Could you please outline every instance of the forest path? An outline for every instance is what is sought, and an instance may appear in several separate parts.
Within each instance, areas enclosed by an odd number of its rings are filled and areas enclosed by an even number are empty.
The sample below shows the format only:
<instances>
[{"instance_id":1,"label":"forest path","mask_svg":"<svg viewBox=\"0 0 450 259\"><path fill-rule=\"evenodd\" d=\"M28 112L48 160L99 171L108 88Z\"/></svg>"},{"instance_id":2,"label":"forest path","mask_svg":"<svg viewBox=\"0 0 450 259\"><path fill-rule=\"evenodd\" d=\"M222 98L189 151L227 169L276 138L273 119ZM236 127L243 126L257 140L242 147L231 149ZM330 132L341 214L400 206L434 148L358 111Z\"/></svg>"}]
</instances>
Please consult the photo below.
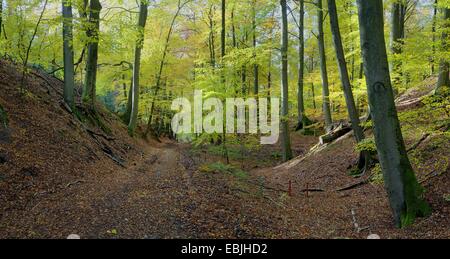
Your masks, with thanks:
<instances>
[{"instance_id":1,"label":"forest path","mask_svg":"<svg viewBox=\"0 0 450 259\"><path fill-rule=\"evenodd\" d=\"M182 163L182 155L178 146L171 143L164 143L160 147L149 149L151 153L148 153L135 161L133 166L109 175L102 179L100 184L95 179L87 180L88 184L81 187L80 193L84 193L82 200L88 197L90 210L80 221L83 231L78 233L84 237L99 238L114 238L115 236L123 238L186 238L194 236L196 232L189 228L188 222L190 201L193 194L190 184L189 174Z\"/></svg>"}]
</instances>

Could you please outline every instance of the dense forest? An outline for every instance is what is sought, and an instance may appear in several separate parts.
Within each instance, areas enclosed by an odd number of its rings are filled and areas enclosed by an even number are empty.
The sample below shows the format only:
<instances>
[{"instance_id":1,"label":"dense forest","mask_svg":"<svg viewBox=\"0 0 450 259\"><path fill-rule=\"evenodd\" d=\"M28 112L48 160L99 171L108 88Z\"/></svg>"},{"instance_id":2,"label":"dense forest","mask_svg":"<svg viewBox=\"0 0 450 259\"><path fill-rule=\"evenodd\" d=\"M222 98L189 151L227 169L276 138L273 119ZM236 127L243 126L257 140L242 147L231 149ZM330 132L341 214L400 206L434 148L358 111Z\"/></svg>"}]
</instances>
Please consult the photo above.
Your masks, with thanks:
<instances>
[{"instance_id":1,"label":"dense forest","mask_svg":"<svg viewBox=\"0 0 450 259\"><path fill-rule=\"evenodd\" d=\"M368 236L386 238L450 238L450 178L450 78L450 0L149 0L0 0L0 238L64 238L71 234L88 238L364 238Z\"/></svg>"}]
</instances>

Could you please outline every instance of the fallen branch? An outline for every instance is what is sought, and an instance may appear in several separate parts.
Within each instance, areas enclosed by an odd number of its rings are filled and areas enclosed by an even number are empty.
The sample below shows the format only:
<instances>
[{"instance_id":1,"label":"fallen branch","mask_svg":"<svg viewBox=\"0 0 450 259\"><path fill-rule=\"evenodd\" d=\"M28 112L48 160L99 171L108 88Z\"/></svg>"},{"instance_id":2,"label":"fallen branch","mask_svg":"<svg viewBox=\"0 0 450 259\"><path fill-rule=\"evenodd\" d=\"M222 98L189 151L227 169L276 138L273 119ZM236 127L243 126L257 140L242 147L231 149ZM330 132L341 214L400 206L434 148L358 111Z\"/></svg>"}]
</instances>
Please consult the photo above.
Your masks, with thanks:
<instances>
[{"instance_id":1,"label":"fallen branch","mask_svg":"<svg viewBox=\"0 0 450 259\"><path fill-rule=\"evenodd\" d=\"M412 146L412 147L407 150L407 154L408 153L412 151L419 147L419 146L431 136L431 134L427 133L428 134L424 134L419 141Z\"/></svg>"},{"instance_id":2,"label":"fallen branch","mask_svg":"<svg viewBox=\"0 0 450 259\"><path fill-rule=\"evenodd\" d=\"M336 192L341 192L351 190L360 187L369 183L370 183L370 179L373 177L373 173L365 179L361 181L346 187L339 189L336 190Z\"/></svg>"},{"instance_id":3,"label":"fallen branch","mask_svg":"<svg viewBox=\"0 0 450 259\"><path fill-rule=\"evenodd\" d=\"M91 135L93 135L101 137L105 139L105 140L112 141L116 140L115 138L108 136L105 135L94 131L88 128L86 128L86 131Z\"/></svg>"},{"instance_id":4,"label":"fallen branch","mask_svg":"<svg viewBox=\"0 0 450 259\"><path fill-rule=\"evenodd\" d=\"M69 188L74 185L81 183L85 183L85 181L83 180L78 180L67 184L66 187L67 188Z\"/></svg>"}]
</instances>

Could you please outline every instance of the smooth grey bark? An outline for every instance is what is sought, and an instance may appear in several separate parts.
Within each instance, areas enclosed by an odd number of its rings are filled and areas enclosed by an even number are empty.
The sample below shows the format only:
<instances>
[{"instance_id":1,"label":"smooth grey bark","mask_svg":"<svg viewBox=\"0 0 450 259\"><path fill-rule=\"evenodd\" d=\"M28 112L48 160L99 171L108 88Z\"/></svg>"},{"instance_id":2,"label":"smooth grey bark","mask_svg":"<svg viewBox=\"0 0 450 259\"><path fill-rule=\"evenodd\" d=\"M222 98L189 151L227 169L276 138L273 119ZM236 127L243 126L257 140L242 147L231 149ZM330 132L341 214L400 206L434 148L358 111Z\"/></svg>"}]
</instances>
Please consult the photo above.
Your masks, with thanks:
<instances>
[{"instance_id":1,"label":"smooth grey bark","mask_svg":"<svg viewBox=\"0 0 450 259\"><path fill-rule=\"evenodd\" d=\"M431 71L432 76L435 72L435 63L436 45L435 47L436 39L436 30L437 22L438 4L438 0L435 0L433 10L432 32L432 39L433 43L432 50L432 56L430 60L431 70Z\"/></svg>"},{"instance_id":2,"label":"smooth grey bark","mask_svg":"<svg viewBox=\"0 0 450 259\"><path fill-rule=\"evenodd\" d=\"M282 80L282 122L281 120L282 140L283 160L287 161L293 158L293 154L291 148L290 134L289 127L289 106L288 97L289 93L288 88L288 40L288 26L287 9L287 5L286 0L280 0L282 19L282 42L281 46L282 64L281 76Z\"/></svg>"},{"instance_id":3,"label":"smooth grey bark","mask_svg":"<svg viewBox=\"0 0 450 259\"><path fill-rule=\"evenodd\" d=\"M359 13L360 34L364 66L368 91L369 100L374 128L374 133L378 155L383 173L385 186L393 213L395 223L399 228L411 224L417 216L425 216L430 212L427 204L421 199L423 189L418 182L407 155L395 104L389 69L387 53L385 46L383 12L383 0L357 0Z\"/></svg>"},{"instance_id":4,"label":"smooth grey bark","mask_svg":"<svg viewBox=\"0 0 450 259\"><path fill-rule=\"evenodd\" d=\"M443 87L445 86L450 87L450 83L449 72L450 64L448 60L441 60L440 62L438 82L436 88L436 94L440 94ZM443 14L443 20L445 28L449 27L448 23L450 22L450 9L446 8L442 10ZM448 33L444 31L441 38L442 40L442 50L448 50L448 45L449 47L448 40Z\"/></svg>"},{"instance_id":5,"label":"smooth grey bark","mask_svg":"<svg viewBox=\"0 0 450 259\"><path fill-rule=\"evenodd\" d=\"M133 70L133 77L131 96L131 114L129 123L128 127L128 131L131 136L135 134L138 118L140 87L140 77L141 57L141 53L143 48L145 36L144 32L148 15L148 0L142 0L140 3L140 9L138 23L139 37L136 43Z\"/></svg>"},{"instance_id":6,"label":"smooth grey bark","mask_svg":"<svg viewBox=\"0 0 450 259\"><path fill-rule=\"evenodd\" d=\"M331 31L337 59L339 69L339 73L342 85L348 113L352 126L357 143L359 143L365 139L364 133L362 128L360 125L360 120L359 113L356 107L351 84L348 72L347 64L345 59L345 55L343 46L341 36L339 25L338 14L335 0L328 0L328 10L330 18ZM369 157L367 153L363 152L360 156L359 169L367 167L369 161Z\"/></svg>"},{"instance_id":7,"label":"smooth grey bark","mask_svg":"<svg viewBox=\"0 0 450 259\"><path fill-rule=\"evenodd\" d=\"M123 122L127 125L129 124L131 116L132 105L132 101L133 83L133 79L131 76L131 81L130 86L128 90L127 103L126 110L123 116Z\"/></svg>"},{"instance_id":8,"label":"smooth grey bark","mask_svg":"<svg viewBox=\"0 0 450 259\"><path fill-rule=\"evenodd\" d=\"M332 114L331 116L330 99L329 82L328 78L326 58L325 47L324 35L323 20L324 20L323 15L323 11L322 0L317 0L316 3L318 11L317 12L317 16L318 36L317 34L318 41L320 61L321 74L322 82L322 89L323 109L325 124L325 128L327 132L331 131L333 127Z\"/></svg>"},{"instance_id":9,"label":"smooth grey bark","mask_svg":"<svg viewBox=\"0 0 450 259\"><path fill-rule=\"evenodd\" d=\"M221 55L222 59L225 55L226 53L226 0L222 0L221 17L222 22L221 23Z\"/></svg>"},{"instance_id":10,"label":"smooth grey bark","mask_svg":"<svg viewBox=\"0 0 450 259\"><path fill-rule=\"evenodd\" d=\"M222 0L221 13L221 65L222 69L221 74L221 80L222 86L225 90L226 86L226 81L224 67L224 58L226 54L226 0ZM224 128L222 136L222 142L224 154L225 159L226 157L227 164L229 164L230 160L226 143L227 141L225 128L225 124L224 123Z\"/></svg>"},{"instance_id":11,"label":"smooth grey bark","mask_svg":"<svg viewBox=\"0 0 450 259\"><path fill-rule=\"evenodd\" d=\"M391 10L391 28L390 43L391 53L394 55L398 55L402 53L403 47L403 42L405 35L405 27L406 11L407 7L403 0L396 0L392 3ZM396 61L394 56L391 63L391 72L397 72L401 74L402 65L400 61ZM394 77L394 84L401 84L401 78L399 77ZM394 90L395 95L398 95L398 91L395 87Z\"/></svg>"},{"instance_id":12,"label":"smooth grey bark","mask_svg":"<svg viewBox=\"0 0 450 259\"><path fill-rule=\"evenodd\" d=\"M87 31L87 34L89 39L88 48L88 52L86 64L86 71L84 88L83 93L83 102L88 103L93 111L95 110L96 88L97 73L98 57L99 33L100 27L100 14L102 7L99 0L91 0L90 4L89 23L90 25Z\"/></svg>"},{"instance_id":13,"label":"smooth grey bark","mask_svg":"<svg viewBox=\"0 0 450 259\"><path fill-rule=\"evenodd\" d=\"M257 38L257 29L256 20L257 12L256 10L257 6L256 0L253 0L253 18L252 22L253 36L253 40L254 56L255 62L256 62L256 56ZM254 81L253 85L254 85L253 90L255 95L257 96L259 93L259 67L257 63L256 63L254 64L253 68L254 76Z\"/></svg>"},{"instance_id":14,"label":"smooth grey bark","mask_svg":"<svg viewBox=\"0 0 450 259\"><path fill-rule=\"evenodd\" d=\"M73 20L72 7L71 2L67 0L62 0L63 25L63 42L64 76L64 90L63 92L64 100L69 106L73 108L74 104L74 60L73 37Z\"/></svg>"},{"instance_id":15,"label":"smooth grey bark","mask_svg":"<svg viewBox=\"0 0 450 259\"><path fill-rule=\"evenodd\" d=\"M0 37L1 39L3 24L3 0L0 0Z\"/></svg>"},{"instance_id":16,"label":"smooth grey bark","mask_svg":"<svg viewBox=\"0 0 450 259\"><path fill-rule=\"evenodd\" d=\"M391 16L391 40L390 44L392 53L395 54L400 54L402 51L401 45L405 35L405 29L406 9L406 5L402 2L405 0L395 0L391 7L392 11Z\"/></svg>"},{"instance_id":17,"label":"smooth grey bark","mask_svg":"<svg viewBox=\"0 0 450 259\"><path fill-rule=\"evenodd\" d=\"M298 54L299 52L298 75L298 87L297 98L298 106L297 104L298 119L298 123L296 129L297 131L303 129L304 126L308 126L311 122L306 115L305 111L304 92L304 82L305 60L305 49L304 28L305 6L304 0L299 0L299 19L298 23L299 41L299 47Z\"/></svg>"},{"instance_id":18,"label":"smooth grey bark","mask_svg":"<svg viewBox=\"0 0 450 259\"><path fill-rule=\"evenodd\" d=\"M214 5L211 5L210 8L208 16L209 22L209 27L210 31L208 40L208 44L210 53L210 59L211 67L214 69L216 65L215 43L215 31L214 15L215 9Z\"/></svg>"}]
</instances>

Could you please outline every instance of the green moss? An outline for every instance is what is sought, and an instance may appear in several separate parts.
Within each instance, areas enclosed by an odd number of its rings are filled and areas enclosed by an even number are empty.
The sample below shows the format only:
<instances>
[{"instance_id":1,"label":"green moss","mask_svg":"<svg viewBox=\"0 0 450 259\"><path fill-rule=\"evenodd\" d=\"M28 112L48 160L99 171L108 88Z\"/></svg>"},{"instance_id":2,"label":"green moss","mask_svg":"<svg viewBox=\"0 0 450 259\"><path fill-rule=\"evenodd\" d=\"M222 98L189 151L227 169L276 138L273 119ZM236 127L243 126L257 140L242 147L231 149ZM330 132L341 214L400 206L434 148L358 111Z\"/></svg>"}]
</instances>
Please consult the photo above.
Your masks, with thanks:
<instances>
[{"instance_id":1,"label":"green moss","mask_svg":"<svg viewBox=\"0 0 450 259\"><path fill-rule=\"evenodd\" d=\"M240 169L236 168L231 165L228 165L218 162L216 163L215 163L204 165L200 168L201 171L207 173L221 173L230 174L237 178L241 180L245 180L249 177L248 173Z\"/></svg>"},{"instance_id":2,"label":"green moss","mask_svg":"<svg viewBox=\"0 0 450 259\"><path fill-rule=\"evenodd\" d=\"M428 217L431 213L431 209L428 204L424 201L423 196L425 190L418 182L416 178L415 174L413 170L406 161L402 161L402 166L406 169L403 175L404 188L405 202L406 202L404 210L402 211L401 218L400 227L404 228L412 225L417 217Z\"/></svg>"},{"instance_id":3,"label":"green moss","mask_svg":"<svg viewBox=\"0 0 450 259\"><path fill-rule=\"evenodd\" d=\"M363 152L365 151L370 153L371 154L376 154L377 152L377 150L375 140L374 138L369 138L365 139L356 145L355 150L358 152Z\"/></svg>"}]
</instances>

